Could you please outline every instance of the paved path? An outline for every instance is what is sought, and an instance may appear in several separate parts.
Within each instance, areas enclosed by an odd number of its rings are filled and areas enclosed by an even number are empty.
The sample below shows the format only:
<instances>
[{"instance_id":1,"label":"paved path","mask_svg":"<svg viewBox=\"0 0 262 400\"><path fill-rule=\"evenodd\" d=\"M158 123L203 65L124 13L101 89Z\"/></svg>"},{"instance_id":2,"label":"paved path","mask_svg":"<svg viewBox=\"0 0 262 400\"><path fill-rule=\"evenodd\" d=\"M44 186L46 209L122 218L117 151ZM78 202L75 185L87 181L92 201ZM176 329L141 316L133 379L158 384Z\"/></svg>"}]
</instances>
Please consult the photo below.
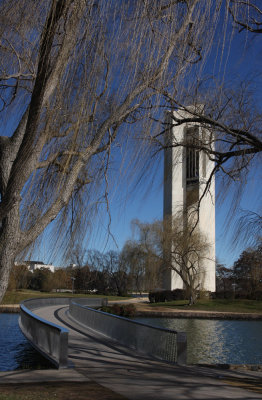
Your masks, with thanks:
<instances>
[{"instance_id":1,"label":"paved path","mask_svg":"<svg viewBox=\"0 0 262 400\"><path fill-rule=\"evenodd\" d=\"M245 389L237 387L245 381L249 388L253 381L257 387L262 381L262 373L245 371L241 372L229 371L193 366L178 366L154 360L135 354L91 330L87 329L74 321L68 316L67 307L61 306L40 308L35 312L42 317L65 327L69 328L69 361L75 368L71 370L32 372L30 377L28 371L22 372L0 373L0 383L36 380L44 381L48 380L48 375L67 381L71 371L71 380L92 380L132 400L199 399L246 399L262 399L262 395Z\"/></svg>"}]
</instances>

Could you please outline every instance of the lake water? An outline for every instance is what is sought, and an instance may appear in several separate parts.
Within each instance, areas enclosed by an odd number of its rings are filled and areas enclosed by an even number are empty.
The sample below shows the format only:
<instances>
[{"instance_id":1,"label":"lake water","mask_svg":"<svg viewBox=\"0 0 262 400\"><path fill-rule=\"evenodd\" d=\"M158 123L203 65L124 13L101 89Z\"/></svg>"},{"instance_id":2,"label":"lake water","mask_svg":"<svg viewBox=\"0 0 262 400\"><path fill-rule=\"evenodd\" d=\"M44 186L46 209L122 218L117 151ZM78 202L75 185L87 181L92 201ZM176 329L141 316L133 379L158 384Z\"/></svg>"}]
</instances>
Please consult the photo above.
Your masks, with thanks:
<instances>
[{"instance_id":1,"label":"lake water","mask_svg":"<svg viewBox=\"0 0 262 400\"><path fill-rule=\"evenodd\" d=\"M220 320L192 319L158 318L136 318L136 320L154 325L185 332L187 333L188 347L188 356L187 363L234 364L262 364L262 321L242 321Z\"/></svg>"},{"instance_id":2,"label":"lake water","mask_svg":"<svg viewBox=\"0 0 262 400\"><path fill-rule=\"evenodd\" d=\"M187 332L188 344L188 363L208 363L215 364L219 363L226 364L262 364L262 321L239 321L217 320L191 319L157 318L135 318L139 321L180 331ZM0 313L0 371L9 371L19 369L54 368L52 364L43 357L34 349L23 335L19 327L18 322L19 314Z\"/></svg>"},{"instance_id":3,"label":"lake water","mask_svg":"<svg viewBox=\"0 0 262 400\"><path fill-rule=\"evenodd\" d=\"M0 313L0 371L9 371L19 369L39 369L54 368L54 366L40 354L30 345L29 341L25 338L20 329L18 323L19 314L13 313Z\"/></svg>"}]
</instances>

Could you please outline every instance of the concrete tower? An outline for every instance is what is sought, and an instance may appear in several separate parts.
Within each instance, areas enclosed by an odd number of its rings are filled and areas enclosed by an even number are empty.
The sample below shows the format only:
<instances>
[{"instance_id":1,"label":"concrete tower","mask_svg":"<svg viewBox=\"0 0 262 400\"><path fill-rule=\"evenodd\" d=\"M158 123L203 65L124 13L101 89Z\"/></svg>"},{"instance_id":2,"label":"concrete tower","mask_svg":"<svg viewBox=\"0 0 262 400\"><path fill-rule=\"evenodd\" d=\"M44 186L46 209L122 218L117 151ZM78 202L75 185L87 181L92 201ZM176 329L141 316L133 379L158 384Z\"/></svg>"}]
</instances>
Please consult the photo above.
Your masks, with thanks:
<instances>
[{"instance_id":1,"label":"concrete tower","mask_svg":"<svg viewBox=\"0 0 262 400\"><path fill-rule=\"evenodd\" d=\"M195 149L181 146L165 148L164 163L164 217L170 217L182 212L187 218L188 210L196 205L203 193L207 181L214 166L212 161L202 152ZM200 285L201 289L215 291L215 185L215 180L213 177L209 190L202 199L200 204L198 228L202 234L206 237L210 246L206 258ZM166 136L166 144L189 143L193 141L204 140L208 139L208 132L194 123L186 123L171 128ZM183 282L180 276L174 270L168 270L164 272L163 281L163 288L171 290L178 288L183 289ZM174 123L172 116L181 119L189 116L185 112L177 111L168 113L168 121L171 125Z\"/></svg>"}]
</instances>

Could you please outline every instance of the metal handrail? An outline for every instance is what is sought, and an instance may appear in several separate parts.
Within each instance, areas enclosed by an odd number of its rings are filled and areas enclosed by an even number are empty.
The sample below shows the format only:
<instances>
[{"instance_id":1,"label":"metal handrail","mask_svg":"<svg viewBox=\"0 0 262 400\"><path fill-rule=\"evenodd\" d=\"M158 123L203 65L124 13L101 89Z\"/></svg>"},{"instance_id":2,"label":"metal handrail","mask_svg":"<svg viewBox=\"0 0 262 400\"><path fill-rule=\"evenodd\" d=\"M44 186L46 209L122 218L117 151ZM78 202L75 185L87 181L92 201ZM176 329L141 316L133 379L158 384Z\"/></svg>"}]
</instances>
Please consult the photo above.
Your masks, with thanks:
<instances>
[{"instance_id":1,"label":"metal handrail","mask_svg":"<svg viewBox=\"0 0 262 400\"><path fill-rule=\"evenodd\" d=\"M181 364L186 364L187 342L186 333L155 326L138 321L108 313L78 304L76 299L70 301L69 312L72 318L90 328L112 339L129 348L134 349L139 352L164 360Z\"/></svg>"},{"instance_id":2,"label":"metal handrail","mask_svg":"<svg viewBox=\"0 0 262 400\"><path fill-rule=\"evenodd\" d=\"M29 299L20 304L20 311L19 325L22 332L34 347L59 368L66 368L68 363L68 329L62 327L44 319L32 312L28 306L36 306L38 299ZM57 303L59 305L59 297ZM61 304L65 304L63 300Z\"/></svg>"}]
</instances>

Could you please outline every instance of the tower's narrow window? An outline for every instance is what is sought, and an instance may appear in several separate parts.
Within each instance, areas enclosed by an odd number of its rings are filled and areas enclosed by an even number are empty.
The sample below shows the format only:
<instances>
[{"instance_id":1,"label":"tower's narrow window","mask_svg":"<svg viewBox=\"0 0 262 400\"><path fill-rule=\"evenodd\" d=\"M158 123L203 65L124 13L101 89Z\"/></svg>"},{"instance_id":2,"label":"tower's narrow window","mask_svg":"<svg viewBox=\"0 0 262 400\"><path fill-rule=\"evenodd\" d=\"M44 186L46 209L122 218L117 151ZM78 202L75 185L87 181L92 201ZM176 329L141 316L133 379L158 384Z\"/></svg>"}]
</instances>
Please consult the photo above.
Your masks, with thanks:
<instances>
[{"instance_id":1,"label":"tower's narrow window","mask_svg":"<svg viewBox=\"0 0 262 400\"><path fill-rule=\"evenodd\" d=\"M186 132L186 140L187 144L186 151L186 180L188 185L190 184L194 184L199 182L199 149L195 147L199 142L199 132L198 127L191 127L193 128L188 128Z\"/></svg>"}]
</instances>

